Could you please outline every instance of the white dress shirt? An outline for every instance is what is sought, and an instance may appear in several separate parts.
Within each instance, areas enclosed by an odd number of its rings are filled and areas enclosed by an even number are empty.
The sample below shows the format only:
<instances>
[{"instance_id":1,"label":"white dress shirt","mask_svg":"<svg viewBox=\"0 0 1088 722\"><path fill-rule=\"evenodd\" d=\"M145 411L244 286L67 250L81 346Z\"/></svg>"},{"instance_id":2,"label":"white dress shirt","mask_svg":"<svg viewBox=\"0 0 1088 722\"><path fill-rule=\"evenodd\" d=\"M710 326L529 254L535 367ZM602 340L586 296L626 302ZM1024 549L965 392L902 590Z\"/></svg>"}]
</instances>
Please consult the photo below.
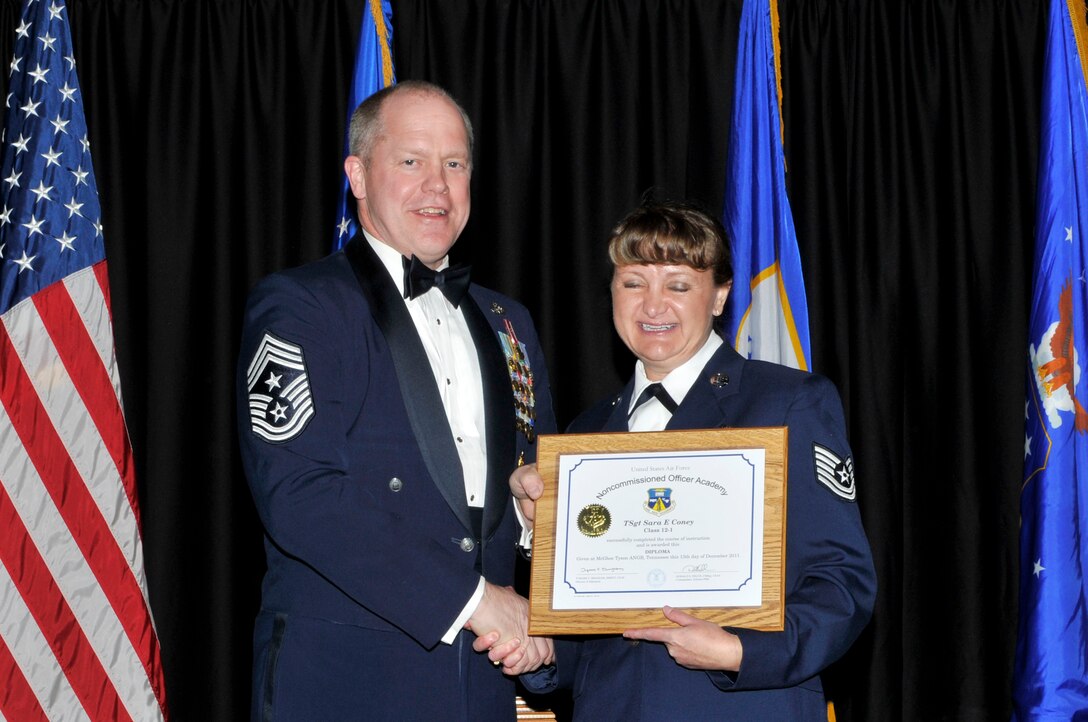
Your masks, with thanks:
<instances>
[{"instance_id":1,"label":"white dress shirt","mask_svg":"<svg viewBox=\"0 0 1088 722\"><path fill-rule=\"evenodd\" d=\"M628 431L663 431L673 415L656 397L652 397L635 409L634 405L643 391L652 381L647 378L643 362L639 360L635 363L634 386L628 409ZM659 381L675 403L679 406L705 366L716 351L724 342L718 334L712 331L702 347L690 358Z\"/></svg>"}]
</instances>

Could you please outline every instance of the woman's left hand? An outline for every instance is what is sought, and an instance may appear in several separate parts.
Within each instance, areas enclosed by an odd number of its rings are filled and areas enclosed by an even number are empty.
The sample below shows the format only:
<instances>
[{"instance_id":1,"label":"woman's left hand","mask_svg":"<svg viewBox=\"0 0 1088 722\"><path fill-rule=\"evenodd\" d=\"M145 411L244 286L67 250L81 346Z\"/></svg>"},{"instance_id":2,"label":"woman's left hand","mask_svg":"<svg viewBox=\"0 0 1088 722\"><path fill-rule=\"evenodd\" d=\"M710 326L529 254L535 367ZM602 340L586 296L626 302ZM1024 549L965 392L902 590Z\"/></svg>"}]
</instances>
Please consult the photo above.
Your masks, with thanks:
<instances>
[{"instance_id":1,"label":"woman's left hand","mask_svg":"<svg viewBox=\"0 0 1088 722\"><path fill-rule=\"evenodd\" d=\"M665 617L679 626L679 628L652 628L627 630L622 635L626 638L663 643L671 657L683 667L700 670L739 671L743 652L739 637L708 621L697 618L682 611L666 606L662 610Z\"/></svg>"}]
</instances>

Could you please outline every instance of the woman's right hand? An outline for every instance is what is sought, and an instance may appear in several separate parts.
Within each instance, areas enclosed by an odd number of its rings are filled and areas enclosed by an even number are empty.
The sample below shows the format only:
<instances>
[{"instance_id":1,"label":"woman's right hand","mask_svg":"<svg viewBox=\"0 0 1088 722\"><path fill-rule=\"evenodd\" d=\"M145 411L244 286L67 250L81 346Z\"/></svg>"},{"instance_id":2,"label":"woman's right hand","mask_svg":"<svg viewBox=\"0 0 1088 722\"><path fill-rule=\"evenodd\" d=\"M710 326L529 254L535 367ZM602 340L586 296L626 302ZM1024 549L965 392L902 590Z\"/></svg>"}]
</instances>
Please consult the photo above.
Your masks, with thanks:
<instances>
[{"instance_id":1,"label":"woman's right hand","mask_svg":"<svg viewBox=\"0 0 1088 722\"><path fill-rule=\"evenodd\" d=\"M527 464L516 469L510 476L509 483L512 495L517 501L522 515L530 528L535 520L535 502L543 494L544 484L535 464Z\"/></svg>"}]
</instances>

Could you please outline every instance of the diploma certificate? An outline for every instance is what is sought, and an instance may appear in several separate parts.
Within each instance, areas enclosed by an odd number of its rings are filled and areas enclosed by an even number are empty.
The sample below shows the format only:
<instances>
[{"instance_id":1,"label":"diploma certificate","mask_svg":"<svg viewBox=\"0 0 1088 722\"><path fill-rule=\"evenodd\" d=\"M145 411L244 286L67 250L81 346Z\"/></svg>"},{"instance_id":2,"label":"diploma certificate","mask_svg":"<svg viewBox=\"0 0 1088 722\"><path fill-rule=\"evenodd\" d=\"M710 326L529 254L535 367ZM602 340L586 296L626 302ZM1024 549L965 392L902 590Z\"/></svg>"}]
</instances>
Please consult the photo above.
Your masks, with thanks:
<instances>
[{"instance_id":1,"label":"diploma certificate","mask_svg":"<svg viewBox=\"0 0 1088 722\"><path fill-rule=\"evenodd\" d=\"M610 434L594 434L541 437L538 464L546 486L545 497L538 501L534 545L530 619L530 633L604 633L642 626L672 626L659 611L665 604L723 624L781 630L783 606L785 428ZM537 563L542 552L548 559Z\"/></svg>"},{"instance_id":2,"label":"diploma certificate","mask_svg":"<svg viewBox=\"0 0 1088 722\"><path fill-rule=\"evenodd\" d=\"M603 455L564 455L559 462L557 505L566 524L557 530L553 594L554 609L660 608L666 604L676 607L757 606L761 605L764 449L740 449L727 451L673 452Z\"/></svg>"}]
</instances>

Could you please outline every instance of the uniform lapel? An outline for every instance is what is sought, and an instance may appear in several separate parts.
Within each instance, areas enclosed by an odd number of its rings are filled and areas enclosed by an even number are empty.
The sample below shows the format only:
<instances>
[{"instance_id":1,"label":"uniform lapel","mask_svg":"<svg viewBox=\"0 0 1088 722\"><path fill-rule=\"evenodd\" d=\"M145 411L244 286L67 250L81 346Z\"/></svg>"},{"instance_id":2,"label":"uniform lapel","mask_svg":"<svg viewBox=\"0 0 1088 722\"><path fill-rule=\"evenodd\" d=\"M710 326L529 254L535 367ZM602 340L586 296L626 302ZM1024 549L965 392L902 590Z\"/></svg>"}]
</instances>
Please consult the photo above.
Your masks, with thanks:
<instances>
[{"instance_id":1,"label":"uniform lapel","mask_svg":"<svg viewBox=\"0 0 1088 722\"><path fill-rule=\"evenodd\" d=\"M372 315L388 344L401 394L415 438L432 479L450 507L468 531L473 529L466 499L462 467L453 441L452 434L426 354L410 315L387 272L365 238L360 233L344 249L371 309Z\"/></svg>"},{"instance_id":2,"label":"uniform lapel","mask_svg":"<svg viewBox=\"0 0 1088 722\"><path fill-rule=\"evenodd\" d=\"M667 425L666 430L683 429L716 428L729 424L728 400L739 391L744 363L744 359L727 344L723 344L705 365Z\"/></svg>"}]
</instances>

